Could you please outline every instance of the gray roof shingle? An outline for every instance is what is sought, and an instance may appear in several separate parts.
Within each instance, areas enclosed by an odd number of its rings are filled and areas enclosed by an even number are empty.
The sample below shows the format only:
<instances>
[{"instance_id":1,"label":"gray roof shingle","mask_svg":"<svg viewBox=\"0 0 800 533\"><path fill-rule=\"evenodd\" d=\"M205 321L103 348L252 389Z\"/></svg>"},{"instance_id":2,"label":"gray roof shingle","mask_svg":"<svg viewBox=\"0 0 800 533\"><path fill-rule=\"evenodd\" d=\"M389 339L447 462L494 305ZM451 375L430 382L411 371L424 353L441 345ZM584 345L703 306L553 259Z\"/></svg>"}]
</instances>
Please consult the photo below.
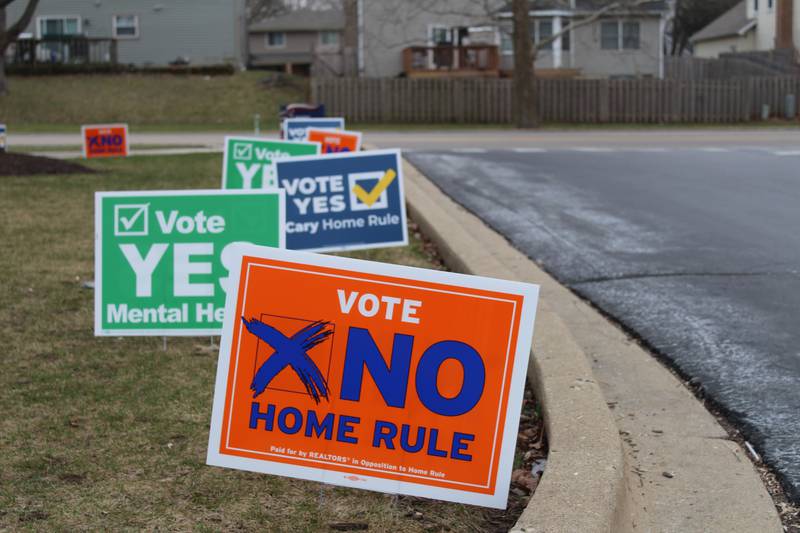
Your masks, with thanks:
<instances>
[{"instance_id":1,"label":"gray roof shingle","mask_svg":"<svg viewBox=\"0 0 800 533\"><path fill-rule=\"evenodd\" d=\"M756 19L747 19L747 7L746 0L742 1L726 12L690 38L690 42L699 42L742 35L754 28L756 24Z\"/></svg>"},{"instance_id":2,"label":"gray roof shingle","mask_svg":"<svg viewBox=\"0 0 800 533\"><path fill-rule=\"evenodd\" d=\"M343 11L339 10L321 10L302 9L291 11L283 15L262 20L250 25L249 32L283 31L328 31L343 30L345 26L345 19Z\"/></svg>"}]
</instances>

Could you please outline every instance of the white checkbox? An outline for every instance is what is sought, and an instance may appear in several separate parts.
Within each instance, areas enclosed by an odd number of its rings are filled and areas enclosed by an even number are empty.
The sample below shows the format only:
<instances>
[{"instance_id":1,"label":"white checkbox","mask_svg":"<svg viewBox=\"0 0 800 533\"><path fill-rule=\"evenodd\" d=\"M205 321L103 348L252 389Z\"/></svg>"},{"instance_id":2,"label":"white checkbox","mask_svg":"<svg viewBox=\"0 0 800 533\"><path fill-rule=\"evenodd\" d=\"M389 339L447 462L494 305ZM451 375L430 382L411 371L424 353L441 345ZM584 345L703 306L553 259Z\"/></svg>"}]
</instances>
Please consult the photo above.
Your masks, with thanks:
<instances>
[{"instance_id":1,"label":"white checkbox","mask_svg":"<svg viewBox=\"0 0 800 533\"><path fill-rule=\"evenodd\" d=\"M115 236L147 236L149 233L149 204L120 204L114 206L114 229Z\"/></svg>"},{"instance_id":2,"label":"white checkbox","mask_svg":"<svg viewBox=\"0 0 800 533\"><path fill-rule=\"evenodd\" d=\"M352 211L363 211L384 209L388 208L388 190L384 190L372 205L368 205L364 203L359 199L354 190L356 185L360 185L369 193L381 180L385 174L383 171L372 171L370 172L352 173L348 175L350 206ZM369 186L361 183L365 181L371 182Z\"/></svg>"},{"instance_id":3,"label":"white checkbox","mask_svg":"<svg viewBox=\"0 0 800 533\"><path fill-rule=\"evenodd\" d=\"M234 143L233 148L233 158L239 160L248 160L252 159L253 148L252 144Z\"/></svg>"}]
</instances>

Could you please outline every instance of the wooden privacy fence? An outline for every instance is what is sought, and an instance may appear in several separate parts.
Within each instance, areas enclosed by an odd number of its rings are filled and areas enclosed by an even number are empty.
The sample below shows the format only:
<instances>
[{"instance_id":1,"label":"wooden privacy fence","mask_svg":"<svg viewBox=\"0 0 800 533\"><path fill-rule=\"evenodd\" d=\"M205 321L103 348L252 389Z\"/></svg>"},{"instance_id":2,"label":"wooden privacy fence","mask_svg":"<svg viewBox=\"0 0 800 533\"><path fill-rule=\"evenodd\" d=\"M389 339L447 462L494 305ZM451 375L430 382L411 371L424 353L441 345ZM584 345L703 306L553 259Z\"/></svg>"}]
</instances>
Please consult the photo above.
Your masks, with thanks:
<instances>
[{"instance_id":1,"label":"wooden privacy fence","mask_svg":"<svg viewBox=\"0 0 800 533\"><path fill-rule=\"evenodd\" d=\"M763 105L769 105L771 116L785 117L788 94L800 100L800 78L759 77L720 81L637 80L536 80L536 91L540 116L544 122L581 123L718 123L749 121L761 117ZM353 122L440 123L509 123L513 122L512 99L512 81L507 79L420 79L318 78L311 81L313 101L325 104L329 114L343 116Z\"/></svg>"},{"instance_id":2,"label":"wooden privacy fence","mask_svg":"<svg viewBox=\"0 0 800 533\"><path fill-rule=\"evenodd\" d=\"M667 79L692 81L707 80L726 80L744 77L769 77L794 75L794 73L779 69L768 64L764 65L739 57L702 58L687 57L671 57L665 59L665 74Z\"/></svg>"}]
</instances>

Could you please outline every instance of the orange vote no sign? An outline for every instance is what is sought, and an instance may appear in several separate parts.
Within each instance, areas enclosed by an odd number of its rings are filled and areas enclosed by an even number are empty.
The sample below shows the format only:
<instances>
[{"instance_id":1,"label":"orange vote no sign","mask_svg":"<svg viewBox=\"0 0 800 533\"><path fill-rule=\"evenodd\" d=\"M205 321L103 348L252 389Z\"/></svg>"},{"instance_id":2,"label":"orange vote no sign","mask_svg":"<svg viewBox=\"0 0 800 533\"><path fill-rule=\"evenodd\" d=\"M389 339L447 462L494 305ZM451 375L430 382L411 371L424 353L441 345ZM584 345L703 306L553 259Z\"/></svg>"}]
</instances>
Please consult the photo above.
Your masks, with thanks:
<instances>
[{"instance_id":1,"label":"orange vote no sign","mask_svg":"<svg viewBox=\"0 0 800 533\"><path fill-rule=\"evenodd\" d=\"M307 134L307 140L313 142L321 142L321 150L322 154L352 152L358 152L361 148L361 142L362 134L358 132L309 128Z\"/></svg>"},{"instance_id":2,"label":"orange vote no sign","mask_svg":"<svg viewBox=\"0 0 800 533\"><path fill-rule=\"evenodd\" d=\"M220 354L208 455L208 464L315 480L341 485L498 507L506 505L538 290L537 286L341 258L251 246L241 246L241 269L231 277Z\"/></svg>"},{"instance_id":3,"label":"orange vote no sign","mask_svg":"<svg viewBox=\"0 0 800 533\"><path fill-rule=\"evenodd\" d=\"M126 124L112 124L108 125L87 125L82 127L83 149L85 158L118 157L126 157L129 151L128 128Z\"/></svg>"}]
</instances>

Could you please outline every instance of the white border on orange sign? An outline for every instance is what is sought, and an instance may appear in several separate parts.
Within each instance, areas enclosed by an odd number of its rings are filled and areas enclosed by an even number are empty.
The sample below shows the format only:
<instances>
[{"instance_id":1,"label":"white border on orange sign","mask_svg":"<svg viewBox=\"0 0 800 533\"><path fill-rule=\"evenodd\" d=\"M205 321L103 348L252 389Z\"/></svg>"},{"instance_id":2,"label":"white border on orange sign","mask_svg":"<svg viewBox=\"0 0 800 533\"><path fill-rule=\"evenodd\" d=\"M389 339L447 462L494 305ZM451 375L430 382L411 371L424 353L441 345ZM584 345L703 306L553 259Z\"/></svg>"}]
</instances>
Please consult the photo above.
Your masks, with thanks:
<instances>
[{"instance_id":1,"label":"white border on orange sign","mask_svg":"<svg viewBox=\"0 0 800 533\"><path fill-rule=\"evenodd\" d=\"M232 250L240 267L231 273L231 282L238 290L227 293L225 317L219 353L207 457L209 465L292 477L354 488L409 495L498 508L506 508L527 370L533 333L539 289L537 285L345 258L298 251L282 250L250 245L238 245ZM304 467L265 460L259 460L228 455L220 452L225 402L234 327L237 322L235 314L239 295L242 290L241 267L244 256L268 259L351 271L355 273L369 273L399 278L523 296L520 321L506 411L507 418L501 442L501 448L494 493L486 494L374 477L364 473L358 480L350 479L351 475L312 466Z\"/></svg>"}]
</instances>

